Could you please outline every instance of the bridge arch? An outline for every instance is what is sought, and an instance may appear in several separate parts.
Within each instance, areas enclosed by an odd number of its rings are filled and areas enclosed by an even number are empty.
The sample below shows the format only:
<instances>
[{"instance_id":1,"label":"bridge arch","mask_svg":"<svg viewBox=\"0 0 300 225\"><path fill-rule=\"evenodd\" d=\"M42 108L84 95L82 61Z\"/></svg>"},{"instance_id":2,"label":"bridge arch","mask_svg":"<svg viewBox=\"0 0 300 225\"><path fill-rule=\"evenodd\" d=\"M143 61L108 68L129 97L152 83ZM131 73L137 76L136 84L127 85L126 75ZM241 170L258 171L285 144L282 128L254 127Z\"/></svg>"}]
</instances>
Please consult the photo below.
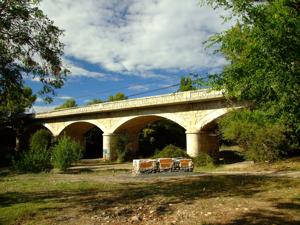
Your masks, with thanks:
<instances>
[{"instance_id":1,"label":"bridge arch","mask_svg":"<svg viewBox=\"0 0 300 225\"><path fill-rule=\"evenodd\" d=\"M140 124L139 128L144 128L141 126L163 119L167 119L177 124L187 130L187 126L183 121L183 120L173 114L166 114L168 115L162 114L148 114L150 115L145 115L126 117L121 119L111 127L111 133L113 133L117 132L121 130L125 127L129 127L132 126L132 123L139 124Z\"/></svg>"},{"instance_id":2,"label":"bridge arch","mask_svg":"<svg viewBox=\"0 0 300 225\"><path fill-rule=\"evenodd\" d=\"M196 125L197 129L200 131L204 129L209 124L210 124L215 121L219 118L223 116L229 112L229 109L227 108L223 108L215 110L214 111L209 113L200 120L199 121Z\"/></svg>"},{"instance_id":3,"label":"bridge arch","mask_svg":"<svg viewBox=\"0 0 300 225\"><path fill-rule=\"evenodd\" d=\"M91 124L89 125L95 126L102 130L104 132L106 131L106 127L103 125L99 123L95 120L77 120L73 121L70 121L63 123L63 126L59 126L56 130L56 136L61 135L64 130L68 128L66 127L73 126L72 124L79 124L77 123L86 124ZM50 125L49 125L50 127L52 126Z\"/></svg>"},{"instance_id":4,"label":"bridge arch","mask_svg":"<svg viewBox=\"0 0 300 225\"><path fill-rule=\"evenodd\" d=\"M102 153L102 149L103 141L102 134L104 133L102 129L94 123L86 121L78 121L76 122L72 122L67 125L60 131L59 136L65 135L70 137L76 141L86 150L84 154L84 158L100 158L103 156Z\"/></svg>"},{"instance_id":5,"label":"bridge arch","mask_svg":"<svg viewBox=\"0 0 300 225\"><path fill-rule=\"evenodd\" d=\"M186 138L185 133L186 129L181 125L178 122L174 121L175 115L170 121L170 117L159 115L152 115L145 115L129 117L120 121L113 126L112 133L116 136L125 135L128 141L132 153L145 157L149 157L154 153L155 149L161 149L170 144L176 145L176 146L184 148L186 147ZM144 127L145 129L149 125L159 121L165 121L166 122L153 125L156 127L160 127L160 135L155 136L156 143L148 143L149 140L145 139L142 132Z\"/></svg>"}]
</instances>

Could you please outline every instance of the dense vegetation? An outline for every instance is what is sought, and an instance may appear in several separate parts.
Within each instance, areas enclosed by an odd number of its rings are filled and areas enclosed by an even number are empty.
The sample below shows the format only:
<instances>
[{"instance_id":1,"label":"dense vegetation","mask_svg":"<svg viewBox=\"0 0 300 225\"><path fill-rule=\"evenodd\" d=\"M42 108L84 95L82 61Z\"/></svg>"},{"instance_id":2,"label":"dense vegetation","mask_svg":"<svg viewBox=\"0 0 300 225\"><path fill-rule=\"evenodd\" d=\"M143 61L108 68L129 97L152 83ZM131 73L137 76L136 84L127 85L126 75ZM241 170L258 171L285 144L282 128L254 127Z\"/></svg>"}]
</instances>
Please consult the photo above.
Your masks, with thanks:
<instances>
[{"instance_id":1,"label":"dense vegetation","mask_svg":"<svg viewBox=\"0 0 300 225\"><path fill-rule=\"evenodd\" d=\"M62 109L76 107L77 105L76 101L74 100L76 99L74 99L70 98L72 99L67 99L63 104L55 108L56 109Z\"/></svg>"},{"instance_id":2,"label":"dense vegetation","mask_svg":"<svg viewBox=\"0 0 300 225\"><path fill-rule=\"evenodd\" d=\"M63 137L59 139L58 143L52 148L52 159L51 161L53 166L61 170L66 170L73 162L78 160L82 157L83 151L82 147L78 143L67 136L63 136Z\"/></svg>"},{"instance_id":3,"label":"dense vegetation","mask_svg":"<svg viewBox=\"0 0 300 225\"><path fill-rule=\"evenodd\" d=\"M31 77L37 79L43 84L43 88L39 92L47 101L51 101L51 96L55 89L63 85L65 76L68 71L64 69L61 60L63 45L59 40L63 32L38 8L39 0L12 0L8 1L0 1L0 103L0 126L15 124L15 119L29 107L32 105L36 98L32 93L31 89L24 85L24 77Z\"/></svg>"},{"instance_id":4,"label":"dense vegetation","mask_svg":"<svg viewBox=\"0 0 300 225\"><path fill-rule=\"evenodd\" d=\"M63 170L67 169L73 162L81 158L83 151L80 145L69 137L64 136L60 138L56 143L52 144L52 137L49 131L41 129L43 130L39 130L32 135L30 142L30 147L28 151L23 151L13 159L13 168L16 170L26 172L36 172L47 171L54 167Z\"/></svg>"},{"instance_id":5,"label":"dense vegetation","mask_svg":"<svg viewBox=\"0 0 300 225\"><path fill-rule=\"evenodd\" d=\"M300 4L298 0L271 0L258 3L251 0L203 0L215 8L222 7L231 11L231 16L225 19L235 18L236 22L230 29L211 37L209 43L217 48L217 52L222 54L229 62L222 72L210 76L210 81L213 86L219 89L223 89L228 98L234 98L240 101L246 101L250 103L250 109L234 113L226 118L221 127L224 137L235 140L249 150L254 150L255 154L248 152L251 159L258 153L257 161L266 160L273 160L279 157L279 152L294 149L299 149L300 131L300 38ZM283 134L285 143L284 148L282 148Z\"/></svg>"},{"instance_id":6,"label":"dense vegetation","mask_svg":"<svg viewBox=\"0 0 300 225\"><path fill-rule=\"evenodd\" d=\"M185 130L181 127L175 123L167 119L163 119L149 124L140 132L139 137L139 144L140 150L139 154L144 157L148 157L153 156L154 153L161 150L166 146L171 144L184 149L186 144L185 134Z\"/></svg>"},{"instance_id":7,"label":"dense vegetation","mask_svg":"<svg viewBox=\"0 0 300 225\"><path fill-rule=\"evenodd\" d=\"M51 144L51 135L48 131L44 130L38 130L37 132L32 135L30 142L30 146L29 150L21 152L19 156L17 158L13 159L13 168L19 171L22 171L37 172L49 170L50 167L51 169L51 164L50 160L51 156L49 148L50 148Z\"/></svg>"}]
</instances>

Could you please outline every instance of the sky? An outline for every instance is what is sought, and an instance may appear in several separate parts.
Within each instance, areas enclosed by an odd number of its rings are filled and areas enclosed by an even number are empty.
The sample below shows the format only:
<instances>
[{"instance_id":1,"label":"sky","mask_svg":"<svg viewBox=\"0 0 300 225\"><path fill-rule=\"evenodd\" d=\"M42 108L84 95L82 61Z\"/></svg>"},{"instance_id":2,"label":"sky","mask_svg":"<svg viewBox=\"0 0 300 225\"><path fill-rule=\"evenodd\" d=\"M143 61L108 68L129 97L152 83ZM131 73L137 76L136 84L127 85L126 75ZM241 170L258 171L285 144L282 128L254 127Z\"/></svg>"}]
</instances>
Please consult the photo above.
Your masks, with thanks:
<instances>
[{"instance_id":1,"label":"sky","mask_svg":"<svg viewBox=\"0 0 300 225\"><path fill-rule=\"evenodd\" d=\"M214 10L207 6L201 6L197 0L56 0L43 0L40 4L41 8L48 17L53 20L55 25L64 30L64 35L60 40L65 44L63 62L71 72L64 86L56 91L53 103L45 104L39 96L33 108L35 112L48 111L61 104L69 98L74 98L78 105L84 105L92 99L97 98L105 100L119 91L132 98L171 93L175 92L179 87L167 87L180 83L180 77L192 73L197 73L204 76L210 73L221 71L227 61L220 55L213 55L213 49L207 49L204 43L211 35L221 32L229 28L231 24L224 24L220 16L227 13L221 10ZM27 84L36 92L41 88L40 82L34 80L25 80Z\"/></svg>"}]
</instances>

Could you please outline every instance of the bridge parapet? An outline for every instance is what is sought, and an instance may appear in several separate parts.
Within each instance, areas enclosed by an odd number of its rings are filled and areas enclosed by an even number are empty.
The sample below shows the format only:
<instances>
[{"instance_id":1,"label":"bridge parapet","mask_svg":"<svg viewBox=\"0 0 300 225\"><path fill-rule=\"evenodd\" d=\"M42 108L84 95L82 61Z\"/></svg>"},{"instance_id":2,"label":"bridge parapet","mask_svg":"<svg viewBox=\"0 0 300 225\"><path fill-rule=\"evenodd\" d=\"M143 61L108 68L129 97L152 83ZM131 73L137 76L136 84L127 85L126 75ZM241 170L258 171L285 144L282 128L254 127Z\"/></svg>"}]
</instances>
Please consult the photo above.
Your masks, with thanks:
<instances>
[{"instance_id":1,"label":"bridge parapet","mask_svg":"<svg viewBox=\"0 0 300 225\"><path fill-rule=\"evenodd\" d=\"M101 103L88 106L77 107L57 110L42 113L34 114L32 117L37 119L59 117L73 115L101 112L117 111L136 108L140 108L158 106L164 105L183 104L189 102L194 102L209 101L216 100L224 98L222 91L216 91L209 89L201 89L199 90L183 92L178 92L170 94L139 98L119 101Z\"/></svg>"}]
</instances>

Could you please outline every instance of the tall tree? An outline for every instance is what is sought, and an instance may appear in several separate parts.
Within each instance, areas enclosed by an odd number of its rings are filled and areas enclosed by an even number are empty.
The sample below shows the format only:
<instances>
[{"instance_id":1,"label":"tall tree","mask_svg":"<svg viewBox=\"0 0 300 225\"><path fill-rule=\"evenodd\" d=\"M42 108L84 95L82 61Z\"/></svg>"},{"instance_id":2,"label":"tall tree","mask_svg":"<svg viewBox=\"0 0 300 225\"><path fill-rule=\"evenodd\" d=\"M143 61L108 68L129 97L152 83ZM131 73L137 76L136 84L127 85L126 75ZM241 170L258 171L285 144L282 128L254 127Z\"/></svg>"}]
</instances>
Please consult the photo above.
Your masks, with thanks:
<instances>
[{"instance_id":1,"label":"tall tree","mask_svg":"<svg viewBox=\"0 0 300 225\"><path fill-rule=\"evenodd\" d=\"M42 83L43 87L39 92L44 98L48 102L52 100L51 96L56 88L60 88L63 84L67 70L63 68L61 57L63 53L63 45L58 39L62 35L63 31L56 27L52 21L38 8L39 0L0 0L0 107L0 123L11 122L16 118L16 116L32 105L35 98L32 94L30 89L24 86L24 78L37 79Z\"/></svg>"},{"instance_id":2,"label":"tall tree","mask_svg":"<svg viewBox=\"0 0 300 225\"><path fill-rule=\"evenodd\" d=\"M193 90L196 90L197 89L194 84L192 78L189 76L182 76L180 82L180 86L178 91L181 92Z\"/></svg>"},{"instance_id":3,"label":"tall tree","mask_svg":"<svg viewBox=\"0 0 300 225\"><path fill-rule=\"evenodd\" d=\"M87 105L91 105L101 103L102 103L104 102L100 99L94 99L90 100L90 101L85 104Z\"/></svg>"},{"instance_id":4,"label":"tall tree","mask_svg":"<svg viewBox=\"0 0 300 225\"><path fill-rule=\"evenodd\" d=\"M70 98L72 99L67 99L63 104L55 108L56 109L62 109L76 107L77 105L76 101L74 100L76 99L74 99Z\"/></svg>"},{"instance_id":5,"label":"tall tree","mask_svg":"<svg viewBox=\"0 0 300 225\"><path fill-rule=\"evenodd\" d=\"M111 96L110 95L108 101L114 101L125 100L129 98L123 93L119 92L117 93L115 95Z\"/></svg>"},{"instance_id":6,"label":"tall tree","mask_svg":"<svg viewBox=\"0 0 300 225\"><path fill-rule=\"evenodd\" d=\"M299 144L300 136L300 28L300 4L299 0L269 0L265 1L243 0L203 0L215 8L222 7L231 11L233 16L237 20L235 25L222 33L213 36L210 40L210 44L216 46L219 52L223 54L229 63L221 73L211 76L211 80L214 85L219 88L225 89L227 96L253 102L254 109L263 112L266 116L272 120L285 125L289 131L287 137L291 140L293 144Z\"/></svg>"}]
</instances>

